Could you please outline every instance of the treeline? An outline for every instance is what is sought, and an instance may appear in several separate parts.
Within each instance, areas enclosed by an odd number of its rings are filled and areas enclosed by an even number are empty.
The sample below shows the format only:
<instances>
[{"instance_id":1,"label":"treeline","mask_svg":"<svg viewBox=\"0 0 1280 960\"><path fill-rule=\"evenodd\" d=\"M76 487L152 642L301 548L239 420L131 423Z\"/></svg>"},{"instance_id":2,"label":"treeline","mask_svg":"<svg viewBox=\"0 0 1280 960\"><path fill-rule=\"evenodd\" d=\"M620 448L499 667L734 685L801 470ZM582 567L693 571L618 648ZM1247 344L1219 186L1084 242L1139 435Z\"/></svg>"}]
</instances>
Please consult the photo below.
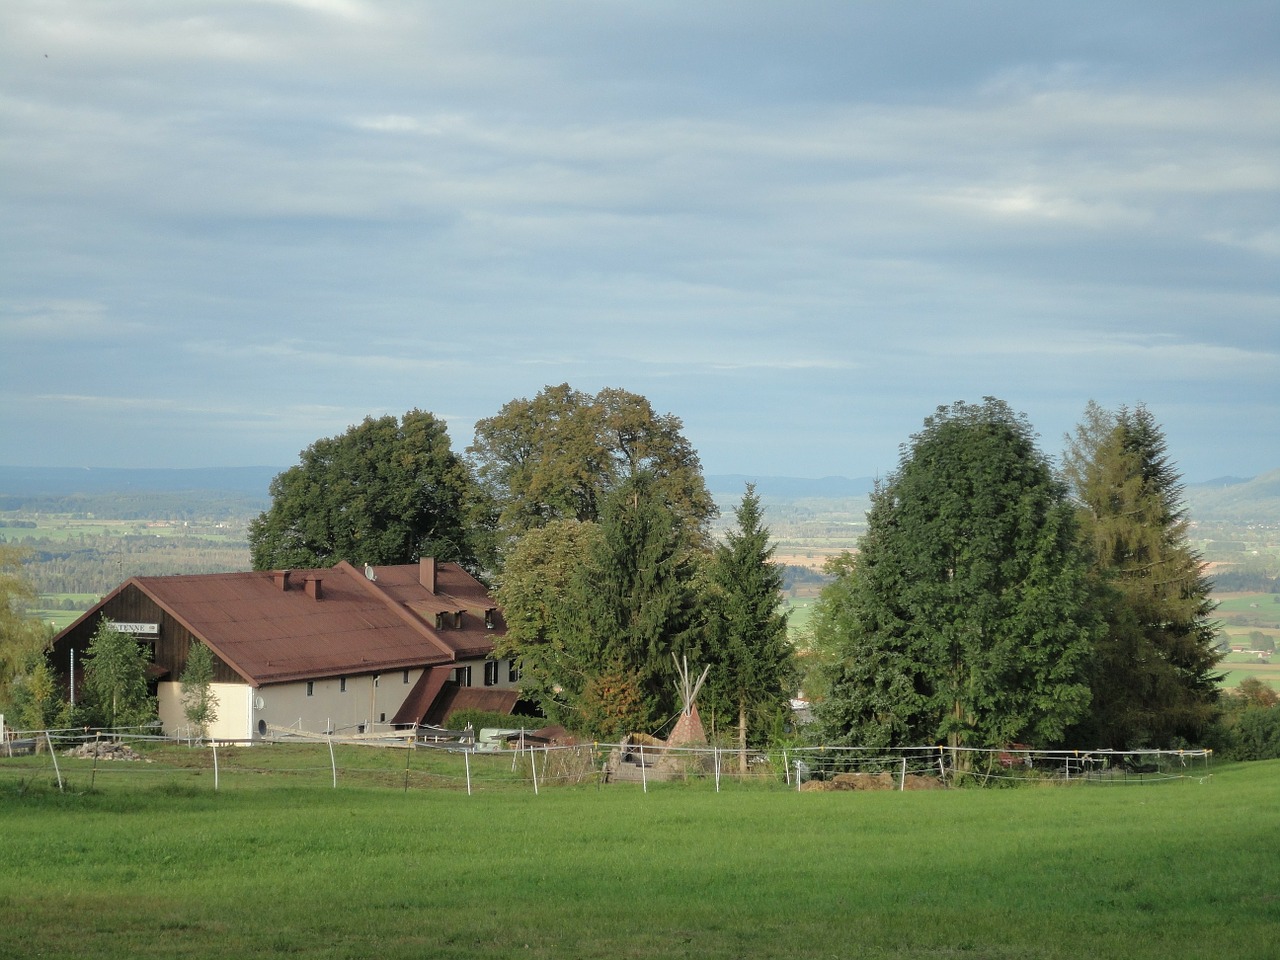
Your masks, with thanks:
<instances>
[{"instance_id":1,"label":"treeline","mask_svg":"<svg viewBox=\"0 0 1280 960\"><path fill-rule=\"evenodd\" d=\"M832 582L833 577L807 567L792 565L785 565L782 569L782 590L789 592L801 586L820 587Z\"/></svg>"},{"instance_id":2,"label":"treeline","mask_svg":"<svg viewBox=\"0 0 1280 960\"><path fill-rule=\"evenodd\" d=\"M23 569L34 590L40 594L105 594L130 577L228 572L249 569L249 550L247 542L228 542L193 536L163 536L95 534L79 536L64 540L29 536L10 540L10 544L29 552Z\"/></svg>"},{"instance_id":3,"label":"treeline","mask_svg":"<svg viewBox=\"0 0 1280 960\"><path fill-rule=\"evenodd\" d=\"M1275 576L1262 571L1234 570L1218 570L1212 576L1215 590L1220 593L1280 593L1280 580Z\"/></svg>"},{"instance_id":4,"label":"treeline","mask_svg":"<svg viewBox=\"0 0 1280 960\"><path fill-rule=\"evenodd\" d=\"M48 514L107 520L223 521L251 517L263 510L267 504L262 498L231 492L209 491L141 491L86 494L47 495L22 495L0 494L0 511L30 514ZM10 526L19 522L9 521Z\"/></svg>"}]
</instances>

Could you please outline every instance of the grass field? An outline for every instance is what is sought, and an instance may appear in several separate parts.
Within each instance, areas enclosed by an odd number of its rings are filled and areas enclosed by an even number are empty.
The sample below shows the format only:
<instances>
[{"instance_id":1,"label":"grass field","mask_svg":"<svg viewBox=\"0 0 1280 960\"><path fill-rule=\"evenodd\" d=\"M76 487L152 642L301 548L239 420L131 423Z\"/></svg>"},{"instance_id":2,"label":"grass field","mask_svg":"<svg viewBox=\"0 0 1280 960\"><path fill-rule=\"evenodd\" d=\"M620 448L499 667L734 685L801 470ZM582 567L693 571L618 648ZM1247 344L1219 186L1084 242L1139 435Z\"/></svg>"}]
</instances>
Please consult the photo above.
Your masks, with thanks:
<instances>
[{"instance_id":1,"label":"grass field","mask_svg":"<svg viewBox=\"0 0 1280 960\"><path fill-rule=\"evenodd\" d=\"M222 793L157 778L152 785L57 793L41 779L7 777L0 763L0 957L83 957L548 958L751 957L980 958L1271 958L1280 917L1280 762L1218 766L1211 777L1144 786L1101 786L881 793L712 792L699 786L557 788L540 793L296 788L268 775Z\"/></svg>"}]
</instances>

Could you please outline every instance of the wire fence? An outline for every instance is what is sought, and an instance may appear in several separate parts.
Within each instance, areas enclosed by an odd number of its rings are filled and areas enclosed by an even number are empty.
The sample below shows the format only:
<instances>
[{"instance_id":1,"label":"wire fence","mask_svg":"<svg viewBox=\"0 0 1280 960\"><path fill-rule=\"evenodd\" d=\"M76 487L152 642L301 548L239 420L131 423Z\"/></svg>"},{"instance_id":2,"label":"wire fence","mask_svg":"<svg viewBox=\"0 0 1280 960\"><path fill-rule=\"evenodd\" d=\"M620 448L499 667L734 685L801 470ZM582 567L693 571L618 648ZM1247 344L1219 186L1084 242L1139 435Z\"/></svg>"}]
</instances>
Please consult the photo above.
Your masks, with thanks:
<instances>
[{"instance_id":1,"label":"wire fence","mask_svg":"<svg viewBox=\"0 0 1280 960\"><path fill-rule=\"evenodd\" d=\"M147 728L102 730L7 731L0 743L0 783L20 786L47 779L60 790L142 789L152 786L191 791L245 790L266 787L339 788L356 786L417 791L542 791L566 787L652 790L678 785L721 791L748 789L807 791L944 789L958 786L1069 785L1140 785L1212 777L1212 750L1039 750L1028 748L983 749L930 746L899 748L804 746L742 751L734 747L668 746L659 741L575 744L544 743L516 731L485 740L460 732L410 730L400 733L351 737L303 735L282 731L250 742L208 741L163 736Z\"/></svg>"}]
</instances>

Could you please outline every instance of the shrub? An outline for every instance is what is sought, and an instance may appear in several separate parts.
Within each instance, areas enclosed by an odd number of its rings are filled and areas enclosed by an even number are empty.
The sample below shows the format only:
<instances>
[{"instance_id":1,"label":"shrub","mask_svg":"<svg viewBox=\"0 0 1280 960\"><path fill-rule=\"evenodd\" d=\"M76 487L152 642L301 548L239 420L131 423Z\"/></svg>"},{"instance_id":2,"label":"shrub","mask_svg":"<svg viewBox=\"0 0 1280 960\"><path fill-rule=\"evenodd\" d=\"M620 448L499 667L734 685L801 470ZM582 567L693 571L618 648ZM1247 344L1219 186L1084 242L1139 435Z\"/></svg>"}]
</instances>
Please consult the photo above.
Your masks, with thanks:
<instances>
[{"instance_id":1,"label":"shrub","mask_svg":"<svg viewBox=\"0 0 1280 960\"><path fill-rule=\"evenodd\" d=\"M521 715L510 715L495 711L487 711L476 709L465 709L456 711L449 717L448 726L450 730L461 730L470 725L477 733L482 729L536 729L547 725L546 719Z\"/></svg>"}]
</instances>

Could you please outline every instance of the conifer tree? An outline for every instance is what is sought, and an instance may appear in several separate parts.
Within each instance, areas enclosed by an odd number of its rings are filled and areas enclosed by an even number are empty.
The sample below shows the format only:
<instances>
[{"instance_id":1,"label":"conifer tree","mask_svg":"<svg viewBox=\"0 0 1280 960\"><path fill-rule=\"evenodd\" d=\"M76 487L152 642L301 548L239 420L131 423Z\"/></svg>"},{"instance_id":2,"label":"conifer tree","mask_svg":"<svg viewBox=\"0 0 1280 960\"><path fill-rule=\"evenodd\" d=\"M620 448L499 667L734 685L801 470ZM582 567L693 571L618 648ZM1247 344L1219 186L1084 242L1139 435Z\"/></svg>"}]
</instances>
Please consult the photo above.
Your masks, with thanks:
<instances>
[{"instance_id":1,"label":"conifer tree","mask_svg":"<svg viewBox=\"0 0 1280 960\"><path fill-rule=\"evenodd\" d=\"M749 485L735 513L737 525L716 548L710 567L707 658L711 666L708 682L708 701L728 707L737 726L740 755L745 761L750 716L765 722L784 716L795 680L794 652L787 636L787 617L781 606L782 573L772 561L774 550L754 485Z\"/></svg>"},{"instance_id":2,"label":"conifer tree","mask_svg":"<svg viewBox=\"0 0 1280 960\"><path fill-rule=\"evenodd\" d=\"M876 489L858 555L833 567L839 578L826 592L813 624L815 641L822 651L824 700L816 708L830 735L864 745L945 742L954 747L1056 741L1087 705L1089 693L1082 674L1096 632L1073 512L1023 418L990 397L983 404L940 407L903 451L898 470Z\"/></svg>"},{"instance_id":3,"label":"conifer tree","mask_svg":"<svg viewBox=\"0 0 1280 960\"><path fill-rule=\"evenodd\" d=\"M696 567L680 521L649 473L640 471L607 497L600 521L600 535L574 584L576 620L568 629L569 644L583 664L585 678L612 674L629 679L625 697L639 699L639 710L625 713L638 715L652 732L674 717L677 684L671 655L698 661L700 636L699 605L694 583ZM597 705L596 715L611 715L607 706ZM597 731L603 735L627 731Z\"/></svg>"},{"instance_id":4,"label":"conifer tree","mask_svg":"<svg viewBox=\"0 0 1280 960\"><path fill-rule=\"evenodd\" d=\"M1162 746L1197 737L1211 719L1218 695L1216 666L1220 658L1212 615L1211 584L1203 572L1203 560L1188 542L1188 517L1181 503L1182 485L1160 427L1145 406L1110 413L1091 401L1067 449L1063 464L1064 476L1078 502L1083 541L1092 557L1097 593L1108 631L1098 643L1091 667L1093 703L1089 716L1072 733L1077 740L1113 747Z\"/></svg>"}]
</instances>

